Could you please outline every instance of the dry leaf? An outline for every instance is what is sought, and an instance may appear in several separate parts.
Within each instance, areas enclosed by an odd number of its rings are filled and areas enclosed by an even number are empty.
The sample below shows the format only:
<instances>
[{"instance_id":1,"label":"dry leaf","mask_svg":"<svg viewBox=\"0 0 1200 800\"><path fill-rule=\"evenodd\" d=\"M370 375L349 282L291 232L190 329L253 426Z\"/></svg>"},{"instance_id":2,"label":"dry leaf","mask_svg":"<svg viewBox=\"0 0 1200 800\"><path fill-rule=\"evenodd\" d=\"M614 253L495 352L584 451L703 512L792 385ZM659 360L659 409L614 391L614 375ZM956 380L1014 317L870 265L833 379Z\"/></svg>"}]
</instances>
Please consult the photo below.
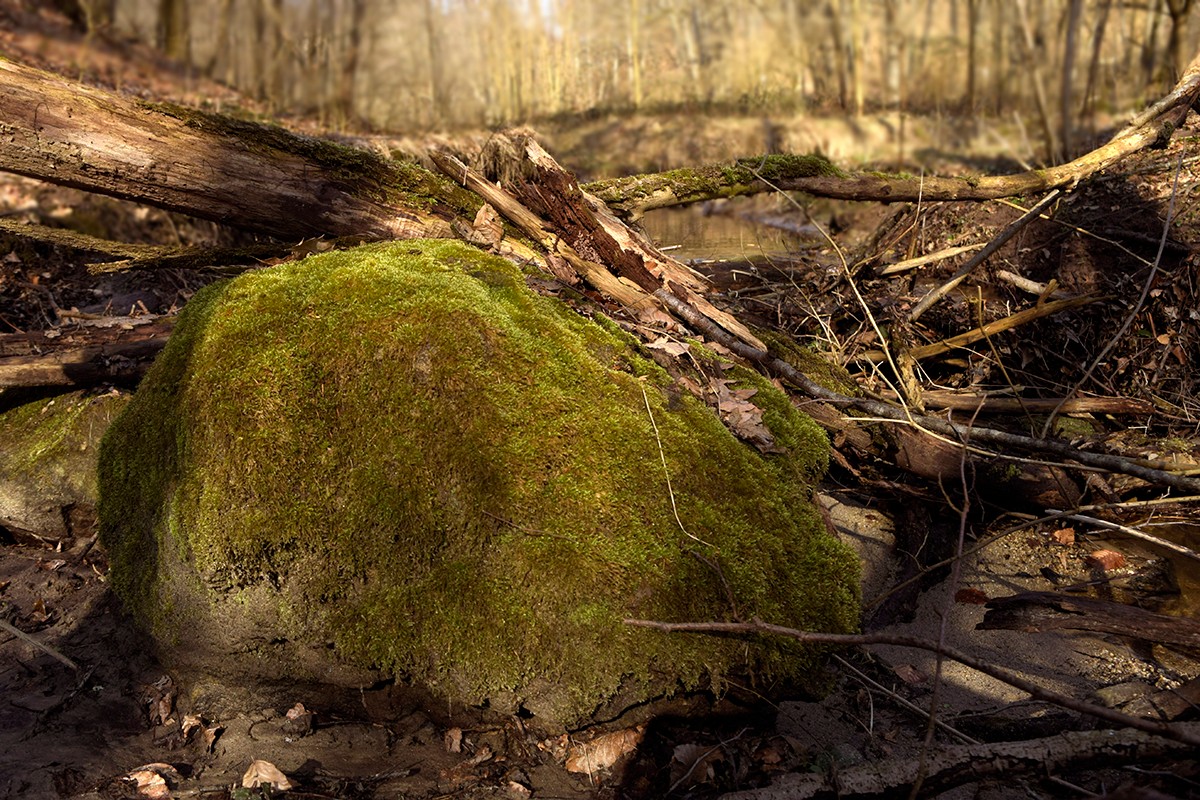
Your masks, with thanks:
<instances>
[{"instance_id":1,"label":"dry leaf","mask_svg":"<svg viewBox=\"0 0 1200 800\"><path fill-rule=\"evenodd\" d=\"M609 768L620 759L633 751L642 740L645 728L644 724L636 727L598 736L590 742L575 745L569 748L565 768L570 772L587 774L591 776Z\"/></svg>"},{"instance_id":2,"label":"dry leaf","mask_svg":"<svg viewBox=\"0 0 1200 800\"><path fill-rule=\"evenodd\" d=\"M682 744L674 748L671 764L671 782L673 787L691 787L710 782L714 776L713 765L725 759L719 747L691 744Z\"/></svg>"},{"instance_id":3,"label":"dry leaf","mask_svg":"<svg viewBox=\"0 0 1200 800\"><path fill-rule=\"evenodd\" d=\"M272 763L262 760L254 760L242 778L242 787L247 788L257 788L263 783L269 784L272 789L283 791L289 790L294 787L284 774Z\"/></svg>"},{"instance_id":4,"label":"dry leaf","mask_svg":"<svg viewBox=\"0 0 1200 800\"><path fill-rule=\"evenodd\" d=\"M314 726L315 714L309 710L301 703L297 703L286 712L285 719L281 726L281 731L287 735L302 737L312 732Z\"/></svg>"},{"instance_id":5,"label":"dry leaf","mask_svg":"<svg viewBox=\"0 0 1200 800\"><path fill-rule=\"evenodd\" d=\"M921 671L914 666L909 664L901 664L894 667L894 671L906 684L919 684L924 682L928 679Z\"/></svg>"},{"instance_id":6,"label":"dry leaf","mask_svg":"<svg viewBox=\"0 0 1200 800\"><path fill-rule=\"evenodd\" d=\"M1063 545L1071 545L1075 543L1075 532L1073 528L1068 527L1057 530L1051 533L1052 540Z\"/></svg>"},{"instance_id":7,"label":"dry leaf","mask_svg":"<svg viewBox=\"0 0 1200 800\"><path fill-rule=\"evenodd\" d=\"M513 780L509 780L507 786L507 792L508 796L517 800L532 797L532 791L520 782Z\"/></svg>"},{"instance_id":8,"label":"dry leaf","mask_svg":"<svg viewBox=\"0 0 1200 800\"><path fill-rule=\"evenodd\" d=\"M181 774L171 765L164 763L153 763L138 767L127 774L125 779L136 784L135 790L138 797L153 800L166 800L171 797L171 789L179 784L182 780Z\"/></svg>"},{"instance_id":9,"label":"dry leaf","mask_svg":"<svg viewBox=\"0 0 1200 800\"><path fill-rule=\"evenodd\" d=\"M185 739L189 738L192 732L196 729L202 727L202 720L198 715L192 714L188 714L183 717L181 728L181 732Z\"/></svg>"},{"instance_id":10,"label":"dry leaf","mask_svg":"<svg viewBox=\"0 0 1200 800\"><path fill-rule=\"evenodd\" d=\"M447 752L455 754L461 753L462 748L463 732L461 728L455 727L446 731L444 738L444 745Z\"/></svg>"},{"instance_id":11,"label":"dry leaf","mask_svg":"<svg viewBox=\"0 0 1200 800\"><path fill-rule=\"evenodd\" d=\"M957 591L955 595L955 602L963 604L985 605L989 599L985 593L977 589L971 588L962 588Z\"/></svg>"},{"instance_id":12,"label":"dry leaf","mask_svg":"<svg viewBox=\"0 0 1200 800\"><path fill-rule=\"evenodd\" d=\"M1097 568L1104 571L1111 571L1125 566L1127 562L1125 556L1115 551L1104 549L1095 551L1088 556L1086 560L1088 565L1093 568Z\"/></svg>"},{"instance_id":13,"label":"dry leaf","mask_svg":"<svg viewBox=\"0 0 1200 800\"><path fill-rule=\"evenodd\" d=\"M764 424L762 410L748 400L757 393L757 389L730 389L728 385L734 382L727 379L712 379L710 385L717 397L718 408L721 418L735 435L755 446L762 453L775 453L782 452L775 445L774 437Z\"/></svg>"},{"instance_id":14,"label":"dry leaf","mask_svg":"<svg viewBox=\"0 0 1200 800\"><path fill-rule=\"evenodd\" d=\"M219 726L212 726L204 729L203 736L205 744L205 751L212 754L217 739L223 731L223 727Z\"/></svg>"},{"instance_id":15,"label":"dry leaf","mask_svg":"<svg viewBox=\"0 0 1200 800\"><path fill-rule=\"evenodd\" d=\"M670 340L665 337L660 337L654 341L646 343L647 348L659 350L665 352L674 357L679 357L688 351L689 345L685 343Z\"/></svg>"}]
</instances>

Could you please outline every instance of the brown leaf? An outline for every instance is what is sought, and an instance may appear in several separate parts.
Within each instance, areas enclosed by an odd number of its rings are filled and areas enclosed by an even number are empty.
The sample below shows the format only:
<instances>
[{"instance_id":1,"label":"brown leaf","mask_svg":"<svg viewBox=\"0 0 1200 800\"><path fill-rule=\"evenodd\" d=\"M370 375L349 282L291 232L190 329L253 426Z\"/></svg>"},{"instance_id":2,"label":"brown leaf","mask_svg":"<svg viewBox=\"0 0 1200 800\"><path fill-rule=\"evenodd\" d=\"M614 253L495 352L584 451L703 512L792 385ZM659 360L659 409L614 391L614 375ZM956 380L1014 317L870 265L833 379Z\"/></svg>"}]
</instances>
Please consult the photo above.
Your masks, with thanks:
<instances>
[{"instance_id":1,"label":"brown leaf","mask_svg":"<svg viewBox=\"0 0 1200 800\"><path fill-rule=\"evenodd\" d=\"M983 592L974 588L962 588L957 591L955 595L955 602L962 604L984 605L989 601L989 597Z\"/></svg>"},{"instance_id":2,"label":"brown leaf","mask_svg":"<svg viewBox=\"0 0 1200 800\"><path fill-rule=\"evenodd\" d=\"M161 763L154 763L141 766L127 773L124 779L135 784L135 790L137 798L147 798L151 800L166 800L171 797L171 789L177 786L183 780L181 775L171 764Z\"/></svg>"},{"instance_id":3,"label":"brown leaf","mask_svg":"<svg viewBox=\"0 0 1200 800\"><path fill-rule=\"evenodd\" d=\"M272 789L283 791L287 791L293 788L292 784L284 774L272 763L262 760L254 760L242 778L242 787L247 788L257 788L263 783L269 784Z\"/></svg>"},{"instance_id":4,"label":"brown leaf","mask_svg":"<svg viewBox=\"0 0 1200 800\"><path fill-rule=\"evenodd\" d=\"M894 668L894 672L907 684L919 684L924 682L928 679L921 671L914 666L909 664L899 664Z\"/></svg>"},{"instance_id":5,"label":"brown leaf","mask_svg":"<svg viewBox=\"0 0 1200 800\"><path fill-rule=\"evenodd\" d=\"M692 787L705 783L711 782L714 776L714 765L724 760L724 756L719 747L693 744L681 744L674 748L671 764L671 785L680 788Z\"/></svg>"},{"instance_id":6,"label":"brown leaf","mask_svg":"<svg viewBox=\"0 0 1200 800\"><path fill-rule=\"evenodd\" d=\"M646 347L653 349L660 350L667 353L672 356L676 357L680 356L688 351L689 345L685 343L676 341L672 341L664 337L660 337L654 341L646 343Z\"/></svg>"},{"instance_id":7,"label":"brown leaf","mask_svg":"<svg viewBox=\"0 0 1200 800\"><path fill-rule=\"evenodd\" d=\"M1075 532L1073 528L1068 527L1057 530L1051 533L1051 539L1059 544L1066 545L1071 545L1075 543Z\"/></svg>"},{"instance_id":8,"label":"brown leaf","mask_svg":"<svg viewBox=\"0 0 1200 800\"><path fill-rule=\"evenodd\" d=\"M728 379L713 379L709 383L717 398L718 408L721 418L735 435L751 444L764 453L775 453L782 452L775 444L773 435L763 422L763 411L748 400L757 393L757 389L731 389L729 385L734 382Z\"/></svg>"},{"instance_id":9,"label":"brown leaf","mask_svg":"<svg viewBox=\"0 0 1200 800\"><path fill-rule=\"evenodd\" d=\"M461 728L456 727L448 729L444 735L444 744L445 748L448 753L456 754L461 753L462 749L463 732Z\"/></svg>"},{"instance_id":10,"label":"brown leaf","mask_svg":"<svg viewBox=\"0 0 1200 800\"><path fill-rule=\"evenodd\" d=\"M645 726L641 725L635 727L599 736L589 742L575 745L569 748L565 768L570 772L594 775L609 768L626 755L634 751L644 736Z\"/></svg>"},{"instance_id":11,"label":"brown leaf","mask_svg":"<svg viewBox=\"0 0 1200 800\"><path fill-rule=\"evenodd\" d=\"M1124 555L1115 551L1104 549L1092 552L1086 559L1088 566L1105 571L1110 571L1124 567L1127 561Z\"/></svg>"}]
</instances>

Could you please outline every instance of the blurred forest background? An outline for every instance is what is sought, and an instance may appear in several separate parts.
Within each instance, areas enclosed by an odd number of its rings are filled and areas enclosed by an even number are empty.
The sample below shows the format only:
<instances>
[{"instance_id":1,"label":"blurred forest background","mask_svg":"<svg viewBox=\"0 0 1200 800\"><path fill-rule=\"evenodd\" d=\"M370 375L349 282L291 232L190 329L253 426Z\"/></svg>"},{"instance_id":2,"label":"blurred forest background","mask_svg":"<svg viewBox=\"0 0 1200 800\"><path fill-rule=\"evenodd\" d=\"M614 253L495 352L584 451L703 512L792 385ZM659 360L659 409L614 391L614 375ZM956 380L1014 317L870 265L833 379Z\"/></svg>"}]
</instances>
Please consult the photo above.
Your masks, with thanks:
<instances>
[{"instance_id":1,"label":"blurred forest background","mask_svg":"<svg viewBox=\"0 0 1200 800\"><path fill-rule=\"evenodd\" d=\"M220 80L264 102L275 112L314 115L330 128L400 132L492 126L599 112L684 110L769 116L798 113L1005 116L1021 112L1037 120L1049 155L1057 160L1071 151L1071 120L1128 110L1155 98L1172 84L1198 45L1195 0L583 0L56 0L84 28L153 44L205 77Z\"/></svg>"}]
</instances>

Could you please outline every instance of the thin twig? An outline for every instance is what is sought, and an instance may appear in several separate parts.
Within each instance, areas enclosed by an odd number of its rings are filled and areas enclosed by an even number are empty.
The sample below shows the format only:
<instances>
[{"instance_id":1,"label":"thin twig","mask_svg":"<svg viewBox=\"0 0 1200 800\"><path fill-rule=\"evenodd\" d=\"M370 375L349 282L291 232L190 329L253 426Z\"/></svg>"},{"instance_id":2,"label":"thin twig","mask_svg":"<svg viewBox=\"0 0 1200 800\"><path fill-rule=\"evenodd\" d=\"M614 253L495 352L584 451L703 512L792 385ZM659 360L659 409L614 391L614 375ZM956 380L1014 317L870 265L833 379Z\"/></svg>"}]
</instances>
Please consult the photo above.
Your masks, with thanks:
<instances>
[{"instance_id":1,"label":"thin twig","mask_svg":"<svg viewBox=\"0 0 1200 800\"><path fill-rule=\"evenodd\" d=\"M4 620L0 619L0 628L10 633L16 637L36 648L41 650L76 672L82 669L78 664L54 648L41 642Z\"/></svg>"},{"instance_id":2,"label":"thin twig","mask_svg":"<svg viewBox=\"0 0 1200 800\"><path fill-rule=\"evenodd\" d=\"M1067 513L1066 518L1109 529L1122 533L1173 551L1189 558L1200 561L1200 553L1178 544L1124 525L1084 515Z\"/></svg>"},{"instance_id":3,"label":"thin twig","mask_svg":"<svg viewBox=\"0 0 1200 800\"><path fill-rule=\"evenodd\" d=\"M660 289L653 295L680 318L710 338L743 358L780 377L812 398L835 404L854 407L871 415L896 422L919 424L922 428L961 440L967 437L968 427L947 419L913 414L909 411L869 398L852 398L822 386L787 362L760 349L748 345L707 318L693 306ZM971 427L969 436L973 441L1006 446L1025 451L1050 453L1086 466L1135 476L1155 484L1168 486L1191 493L1200 493L1200 479L1148 466L1144 462L1123 456L1086 452L1058 440L1042 439L981 427Z\"/></svg>"},{"instance_id":4,"label":"thin twig","mask_svg":"<svg viewBox=\"0 0 1200 800\"><path fill-rule=\"evenodd\" d=\"M674 517L681 531L688 537L699 543L711 548L713 545L701 539L688 531L681 521L678 511L668 466L659 432L644 386L639 386L642 392L646 408L653 430L658 447L665 477L667 488Z\"/></svg>"},{"instance_id":5,"label":"thin twig","mask_svg":"<svg viewBox=\"0 0 1200 800\"><path fill-rule=\"evenodd\" d=\"M941 729L966 744L980 744L979 740L973 738L941 720L934 718L929 712L890 689L871 678L844 658L835 654L832 658L857 678L868 686L880 692L901 706L917 714L924 719L934 719L934 723Z\"/></svg>"}]
</instances>

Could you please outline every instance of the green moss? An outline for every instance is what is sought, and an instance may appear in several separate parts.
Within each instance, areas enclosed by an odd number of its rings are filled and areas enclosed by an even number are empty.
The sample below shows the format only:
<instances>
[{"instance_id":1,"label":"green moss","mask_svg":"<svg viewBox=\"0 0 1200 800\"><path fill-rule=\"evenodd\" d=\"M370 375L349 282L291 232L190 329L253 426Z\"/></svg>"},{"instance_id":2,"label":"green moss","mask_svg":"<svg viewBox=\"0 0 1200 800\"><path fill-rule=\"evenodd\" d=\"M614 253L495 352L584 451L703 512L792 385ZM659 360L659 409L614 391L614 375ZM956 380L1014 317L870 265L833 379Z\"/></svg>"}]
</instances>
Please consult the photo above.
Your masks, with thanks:
<instances>
[{"instance_id":1,"label":"green moss","mask_svg":"<svg viewBox=\"0 0 1200 800\"><path fill-rule=\"evenodd\" d=\"M668 189L681 202L742 195L762 177L771 181L820 176L845 176L844 172L822 155L773 154L752 158L741 159L731 164L717 164L694 168L682 168L657 174L637 176L588 184L581 188L609 203L630 203Z\"/></svg>"},{"instance_id":2,"label":"green moss","mask_svg":"<svg viewBox=\"0 0 1200 800\"><path fill-rule=\"evenodd\" d=\"M735 379L763 388L764 417L786 452L767 460L736 440L703 404L677 391L666 374L634 350L614 326L586 321L561 304L528 292L516 267L454 241L399 242L322 255L206 288L191 301L172 339L128 409L109 431L102 456L102 536L112 555L112 585L161 641L195 643L267 624L258 637L333 644L341 660L379 667L467 702L512 695L554 719L574 721L633 684L654 693L717 682L733 671L797 677L812 666L812 653L786 644L668 636L623 625L626 616L692 621L731 618L730 592L740 614L804 628L847 631L857 626L857 559L827 533L808 496L828 454L822 433L767 382L747 370Z\"/></svg>"},{"instance_id":3,"label":"green moss","mask_svg":"<svg viewBox=\"0 0 1200 800\"><path fill-rule=\"evenodd\" d=\"M119 396L90 396L80 391L52 398L37 400L0 412L0 478L38 473L43 481L64 481L82 494L95 497L96 485L94 466L95 448L110 421L123 406L125 399Z\"/></svg>"}]
</instances>

